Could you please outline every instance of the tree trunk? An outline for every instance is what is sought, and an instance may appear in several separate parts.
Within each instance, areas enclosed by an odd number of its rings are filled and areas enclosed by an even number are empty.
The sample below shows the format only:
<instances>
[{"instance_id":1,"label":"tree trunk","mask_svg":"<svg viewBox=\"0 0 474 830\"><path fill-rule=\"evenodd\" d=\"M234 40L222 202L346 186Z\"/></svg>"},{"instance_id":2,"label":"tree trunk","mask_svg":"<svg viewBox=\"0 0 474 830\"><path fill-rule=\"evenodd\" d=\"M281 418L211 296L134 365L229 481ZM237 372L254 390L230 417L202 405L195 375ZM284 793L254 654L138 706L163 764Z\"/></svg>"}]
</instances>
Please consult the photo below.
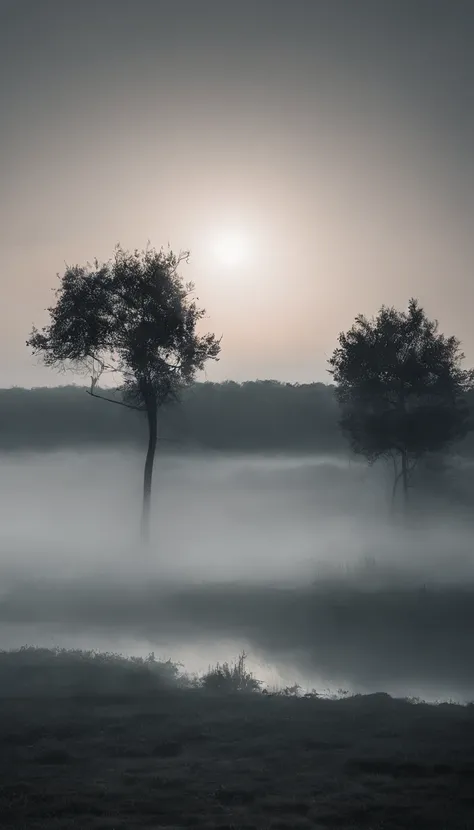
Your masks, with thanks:
<instances>
[{"instance_id":1,"label":"tree trunk","mask_svg":"<svg viewBox=\"0 0 474 830\"><path fill-rule=\"evenodd\" d=\"M393 482L391 496L391 513L393 517L395 514L396 502L396 498L398 486L400 478L400 473L398 469L397 459L396 455L392 455L393 473Z\"/></svg>"},{"instance_id":2,"label":"tree trunk","mask_svg":"<svg viewBox=\"0 0 474 830\"><path fill-rule=\"evenodd\" d=\"M392 489L391 500L391 511L392 515L395 515L396 499L397 490L400 477L399 473L396 470L395 472Z\"/></svg>"},{"instance_id":3,"label":"tree trunk","mask_svg":"<svg viewBox=\"0 0 474 830\"><path fill-rule=\"evenodd\" d=\"M404 502L404 506L406 512L408 508L408 495L409 481L408 479L409 475L407 454L406 451L403 451L401 457L402 466L401 473L403 486Z\"/></svg>"},{"instance_id":4,"label":"tree trunk","mask_svg":"<svg viewBox=\"0 0 474 830\"><path fill-rule=\"evenodd\" d=\"M150 514L151 502L152 482L154 462L157 444L158 431L157 416L157 408L156 401L154 398L147 403L147 414L149 437L144 473L143 505L142 512L141 535L143 543L148 544L150 536Z\"/></svg>"}]
</instances>

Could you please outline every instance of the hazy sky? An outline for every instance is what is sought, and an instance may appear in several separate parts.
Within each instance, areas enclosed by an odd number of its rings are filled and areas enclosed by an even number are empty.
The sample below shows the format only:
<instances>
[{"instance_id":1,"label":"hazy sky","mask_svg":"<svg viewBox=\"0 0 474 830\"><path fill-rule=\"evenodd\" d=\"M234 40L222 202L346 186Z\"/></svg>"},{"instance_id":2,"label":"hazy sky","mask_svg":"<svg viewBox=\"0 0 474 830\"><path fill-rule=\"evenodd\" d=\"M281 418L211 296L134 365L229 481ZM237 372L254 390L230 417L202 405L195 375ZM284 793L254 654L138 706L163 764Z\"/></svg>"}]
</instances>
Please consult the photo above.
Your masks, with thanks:
<instances>
[{"instance_id":1,"label":"hazy sky","mask_svg":"<svg viewBox=\"0 0 474 830\"><path fill-rule=\"evenodd\" d=\"M191 249L192 259L185 276L195 280L212 329L224 335L222 360L207 373L211 379L270 377L299 381L325 378L326 362L340 330L349 326L357 312L374 313L382 303L404 306L411 295L418 296L447 332L461 336L469 360L474 363L474 225L474 3L469 0L117 0L0 0L0 213L2 301L0 308L0 385L40 385L64 380L35 364L24 345L32 323L43 324L57 274L67 264L109 257L117 241L127 247L171 245Z\"/></svg>"}]
</instances>

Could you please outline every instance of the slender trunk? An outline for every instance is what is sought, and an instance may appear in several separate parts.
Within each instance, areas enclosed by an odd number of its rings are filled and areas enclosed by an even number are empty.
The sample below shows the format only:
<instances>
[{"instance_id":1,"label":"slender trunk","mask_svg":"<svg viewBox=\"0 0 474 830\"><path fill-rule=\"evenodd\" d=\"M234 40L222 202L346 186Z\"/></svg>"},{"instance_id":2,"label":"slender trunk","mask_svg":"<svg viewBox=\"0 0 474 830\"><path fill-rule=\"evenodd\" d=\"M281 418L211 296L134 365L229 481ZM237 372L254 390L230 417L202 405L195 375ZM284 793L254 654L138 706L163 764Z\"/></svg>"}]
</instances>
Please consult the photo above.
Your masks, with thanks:
<instances>
[{"instance_id":1,"label":"slender trunk","mask_svg":"<svg viewBox=\"0 0 474 830\"><path fill-rule=\"evenodd\" d=\"M397 490L400 477L398 473L399 472L395 472L392 490L391 503L391 511L393 516L395 514L396 498Z\"/></svg>"},{"instance_id":2,"label":"slender trunk","mask_svg":"<svg viewBox=\"0 0 474 830\"><path fill-rule=\"evenodd\" d=\"M144 478L143 501L141 532L142 540L146 545L149 541L150 533L150 516L152 483L153 471L157 442L158 429L157 420L157 408L156 401L154 398L147 403L147 415L149 435L148 447L147 452L144 471Z\"/></svg>"},{"instance_id":3,"label":"slender trunk","mask_svg":"<svg viewBox=\"0 0 474 830\"><path fill-rule=\"evenodd\" d=\"M404 450L401 457L402 467L401 474L403 486L404 502L405 512L408 508L408 493L409 483L408 479L409 475L407 454Z\"/></svg>"},{"instance_id":4,"label":"slender trunk","mask_svg":"<svg viewBox=\"0 0 474 830\"><path fill-rule=\"evenodd\" d=\"M400 474L398 470L397 458L396 455L392 455L393 473L393 482L391 496L391 513L393 517L395 515L396 497Z\"/></svg>"},{"instance_id":5,"label":"slender trunk","mask_svg":"<svg viewBox=\"0 0 474 830\"><path fill-rule=\"evenodd\" d=\"M400 472L403 490L404 510L406 516L408 507L408 497L409 477L408 458L405 446L401 451L401 472ZM401 384L399 401L402 417L403 429L406 425L407 411L405 390L403 381L402 379Z\"/></svg>"}]
</instances>

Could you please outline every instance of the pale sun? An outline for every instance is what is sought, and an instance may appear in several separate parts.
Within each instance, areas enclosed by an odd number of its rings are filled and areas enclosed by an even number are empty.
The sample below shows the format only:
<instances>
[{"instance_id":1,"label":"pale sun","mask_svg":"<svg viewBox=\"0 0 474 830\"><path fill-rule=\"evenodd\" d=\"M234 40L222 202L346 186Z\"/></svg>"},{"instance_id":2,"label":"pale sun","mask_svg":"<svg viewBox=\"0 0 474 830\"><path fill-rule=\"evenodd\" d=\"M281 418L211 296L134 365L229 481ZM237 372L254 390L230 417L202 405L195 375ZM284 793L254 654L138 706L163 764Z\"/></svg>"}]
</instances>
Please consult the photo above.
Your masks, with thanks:
<instances>
[{"instance_id":1,"label":"pale sun","mask_svg":"<svg viewBox=\"0 0 474 830\"><path fill-rule=\"evenodd\" d=\"M251 246L249 238L243 233L236 231L229 231L218 234L215 238L213 246L215 257L222 266L231 267L236 267L248 263L251 257Z\"/></svg>"}]
</instances>

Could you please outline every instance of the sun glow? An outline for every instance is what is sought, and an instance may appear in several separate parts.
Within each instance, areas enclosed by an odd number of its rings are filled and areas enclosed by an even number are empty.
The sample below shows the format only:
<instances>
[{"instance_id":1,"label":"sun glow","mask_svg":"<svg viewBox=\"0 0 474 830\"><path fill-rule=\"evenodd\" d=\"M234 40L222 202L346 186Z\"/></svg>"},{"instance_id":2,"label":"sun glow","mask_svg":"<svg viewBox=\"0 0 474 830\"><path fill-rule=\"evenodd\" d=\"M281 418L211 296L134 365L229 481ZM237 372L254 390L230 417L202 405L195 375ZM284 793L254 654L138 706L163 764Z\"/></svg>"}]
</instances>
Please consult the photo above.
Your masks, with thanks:
<instances>
[{"instance_id":1,"label":"sun glow","mask_svg":"<svg viewBox=\"0 0 474 830\"><path fill-rule=\"evenodd\" d=\"M232 268L247 264L251 261L252 247L249 237L244 233L239 231L224 231L215 237L213 245L214 254L220 265Z\"/></svg>"}]
</instances>

